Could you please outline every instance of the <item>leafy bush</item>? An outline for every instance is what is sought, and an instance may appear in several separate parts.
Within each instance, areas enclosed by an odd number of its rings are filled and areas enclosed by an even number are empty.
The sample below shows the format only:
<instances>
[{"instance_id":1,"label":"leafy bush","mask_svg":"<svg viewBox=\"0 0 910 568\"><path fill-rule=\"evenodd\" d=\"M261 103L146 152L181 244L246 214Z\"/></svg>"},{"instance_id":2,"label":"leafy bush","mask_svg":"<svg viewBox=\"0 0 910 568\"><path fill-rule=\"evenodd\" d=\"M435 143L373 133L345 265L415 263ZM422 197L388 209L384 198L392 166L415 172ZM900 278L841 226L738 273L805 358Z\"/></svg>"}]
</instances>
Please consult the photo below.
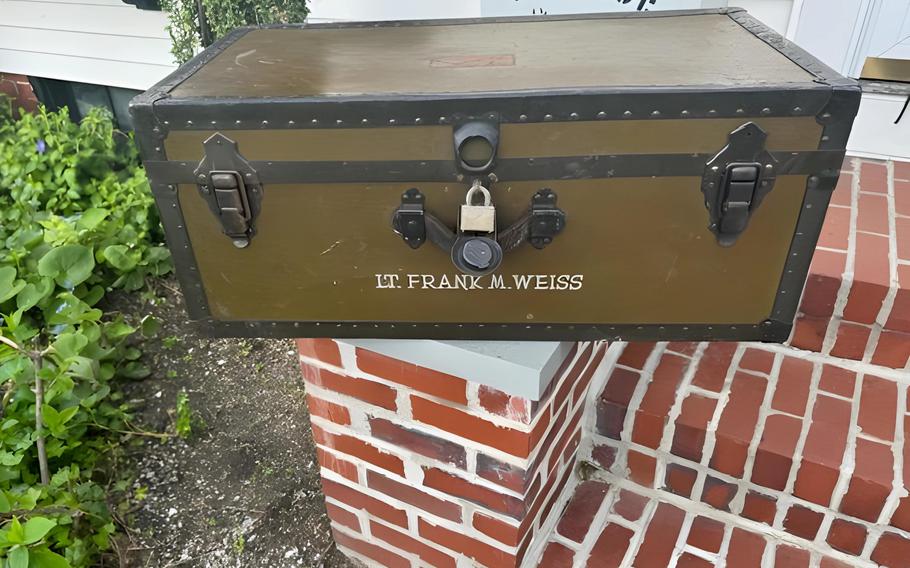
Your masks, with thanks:
<instances>
[{"instance_id":1,"label":"leafy bush","mask_svg":"<svg viewBox=\"0 0 910 568\"><path fill-rule=\"evenodd\" d=\"M220 37L233 29L244 25L303 22L309 12L304 0L161 0L162 8L168 13L169 19L168 30L172 40L172 53L178 63L184 63L194 56L201 48L207 47Z\"/></svg>"},{"instance_id":2,"label":"leafy bush","mask_svg":"<svg viewBox=\"0 0 910 568\"><path fill-rule=\"evenodd\" d=\"M140 378L149 373L139 360L140 352L128 341L136 329L119 314L105 314L100 307L107 292L113 289L138 290L149 276L163 275L172 269L167 249L161 245L160 230L148 184L130 139L114 130L109 117L95 110L79 124L71 123L65 110L52 114L43 109L37 114L0 122L0 393L0 562L12 568L52 568L90 565L110 546L109 537L115 530L105 487L105 455L115 449L122 433L130 431L128 409L112 382L117 377Z\"/></svg>"}]
</instances>

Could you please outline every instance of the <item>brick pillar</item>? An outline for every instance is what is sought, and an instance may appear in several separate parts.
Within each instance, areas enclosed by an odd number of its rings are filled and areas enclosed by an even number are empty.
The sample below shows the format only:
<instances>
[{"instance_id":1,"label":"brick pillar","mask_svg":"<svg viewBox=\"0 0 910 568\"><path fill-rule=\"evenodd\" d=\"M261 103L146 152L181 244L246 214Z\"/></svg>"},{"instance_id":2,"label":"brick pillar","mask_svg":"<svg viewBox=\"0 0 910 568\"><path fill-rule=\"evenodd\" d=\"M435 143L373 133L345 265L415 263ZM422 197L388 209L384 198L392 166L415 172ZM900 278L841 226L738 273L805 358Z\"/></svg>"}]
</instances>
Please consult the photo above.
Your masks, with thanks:
<instances>
[{"instance_id":1,"label":"brick pillar","mask_svg":"<svg viewBox=\"0 0 910 568\"><path fill-rule=\"evenodd\" d=\"M13 103L13 108L18 108L28 112L33 112L37 110L38 102L27 77L23 75L4 73L0 73L0 95L5 95L11 98Z\"/></svg>"},{"instance_id":2,"label":"brick pillar","mask_svg":"<svg viewBox=\"0 0 910 568\"><path fill-rule=\"evenodd\" d=\"M328 511L338 548L370 566L408 567L427 566L437 567L476 566L499 568L518 568L532 543L547 536L540 531L563 487L573 474L581 432L581 420L588 387L600 367L607 347L601 343L573 344L539 397L519 396L485 385L483 365L472 377L458 377L339 341L301 339L298 343ZM495 369L501 360L479 352L469 355Z\"/></svg>"}]
</instances>

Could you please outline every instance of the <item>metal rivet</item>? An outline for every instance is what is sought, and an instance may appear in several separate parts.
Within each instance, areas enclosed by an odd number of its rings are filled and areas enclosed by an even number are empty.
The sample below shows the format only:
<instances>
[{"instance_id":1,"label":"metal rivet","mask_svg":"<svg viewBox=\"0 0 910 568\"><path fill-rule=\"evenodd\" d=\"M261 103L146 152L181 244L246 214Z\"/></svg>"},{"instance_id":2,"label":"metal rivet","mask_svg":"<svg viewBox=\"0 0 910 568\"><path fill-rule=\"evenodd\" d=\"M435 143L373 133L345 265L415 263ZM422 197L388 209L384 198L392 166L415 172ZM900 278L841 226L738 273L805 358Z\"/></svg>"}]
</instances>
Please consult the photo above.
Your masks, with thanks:
<instances>
[{"instance_id":1,"label":"metal rivet","mask_svg":"<svg viewBox=\"0 0 910 568\"><path fill-rule=\"evenodd\" d=\"M774 169L774 166L771 164L767 164L765 167L766 170L770 171Z\"/></svg>"},{"instance_id":2,"label":"metal rivet","mask_svg":"<svg viewBox=\"0 0 910 568\"><path fill-rule=\"evenodd\" d=\"M361 124L365 125L369 123L369 120L367 118L363 118L361 121Z\"/></svg>"},{"instance_id":3,"label":"metal rivet","mask_svg":"<svg viewBox=\"0 0 910 568\"><path fill-rule=\"evenodd\" d=\"M293 120L289 120L288 123L289 126L291 126L295 125L295 121Z\"/></svg>"},{"instance_id":4,"label":"metal rivet","mask_svg":"<svg viewBox=\"0 0 910 568\"><path fill-rule=\"evenodd\" d=\"M651 114L652 117L658 117L661 115L660 111L656 110L653 110Z\"/></svg>"},{"instance_id":5,"label":"metal rivet","mask_svg":"<svg viewBox=\"0 0 910 568\"><path fill-rule=\"evenodd\" d=\"M772 112L770 108L766 107L762 109L761 113L764 115L768 115Z\"/></svg>"},{"instance_id":6,"label":"metal rivet","mask_svg":"<svg viewBox=\"0 0 910 568\"><path fill-rule=\"evenodd\" d=\"M717 115L717 111L714 109L710 109L707 114L712 117L713 117Z\"/></svg>"},{"instance_id":7,"label":"metal rivet","mask_svg":"<svg viewBox=\"0 0 910 568\"><path fill-rule=\"evenodd\" d=\"M798 106L796 107L794 107L793 111L794 113L798 113L802 112L802 108Z\"/></svg>"},{"instance_id":8,"label":"metal rivet","mask_svg":"<svg viewBox=\"0 0 910 568\"><path fill-rule=\"evenodd\" d=\"M336 121L336 125L339 126L343 125L343 121L341 119L337 119Z\"/></svg>"},{"instance_id":9,"label":"metal rivet","mask_svg":"<svg viewBox=\"0 0 910 568\"><path fill-rule=\"evenodd\" d=\"M216 125L217 123L218 122L214 120L212 121L211 122L212 125Z\"/></svg>"},{"instance_id":10,"label":"metal rivet","mask_svg":"<svg viewBox=\"0 0 910 568\"><path fill-rule=\"evenodd\" d=\"M603 111L601 111L597 113L596 117L599 119L604 119L607 117L607 113Z\"/></svg>"},{"instance_id":11,"label":"metal rivet","mask_svg":"<svg viewBox=\"0 0 910 568\"><path fill-rule=\"evenodd\" d=\"M423 119L419 117L418 117L414 119L415 124L419 124L418 125L423 123Z\"/></svg>"},{"instance_id":12,"label":"metal rivet","mask_svg":"<svg viewBox=\"0 0 910 568\"><path fill-rule=\"evenodd\" d=\"M544 121L550 121L553 119L553 115L551 114L546 114L544 117Z\"/></svg>"},{"instance_id":13,"label":"metal rivet","mask_svg":"<svg viewBox=\"0 0 910 568\"><path fill-rule=\"evenodd\" d=\"M745 114L745 110L741 108L740 108L736 110L736 114L739 115L743 115Z\"/></svg>"},{"instance_id":14,"label":"metal rivet","mask_svg":"<svg viewBox=\"0 0 910 568\"><path fill-rule=\"evenodd\" d=\"M690 115L690 112L687 110L682 110L680 114L682 115L680 116L686 117Z\"/></svg>"},{"instance_id":15,"label":"metal rivet","mask_svg":"<svg viewBox=\"0 0 910 568\"><path fill-rule=\"evenodd\" d=\"M440 124L444 124L447 122L447 118L444 116L440 116L438 120L438 121Z\"/></svg>"},{"instance_id":16,"label":"metal rivet","mask_svg":"<svg viewBox=\"0 0 910 568\"><path fill-rule=\"evenodd\" d=\"M311 124L314 125L318 125L319 122L317 118L316 120L315 118L311 120Z\"/></svg>"},{"instance_id":17,"label":"metal rivet","mask_svg":"<svg viewBox=\"0 0 910 568\"><path fill-rule=\"evenodd\" d=\"M165 120L163 123L164 125L168 125L170 124L169 121Z\"/></svg>"},{"instance_id":18,"label":"metal rivet","mask_svg":"<svg viewBox=\"0 0 910 568\"><path fill-rule=\"evenodd\" d=\"M264 120L260 123L264 126L266 126L270 123L266 120Z\"/></svg>"},{"instance_id":19,"label":"metal rivet","mask_svg":"<svg viewBox=\"0 0 910 568\"><path fill-rule=\"evenodd\" d=\"M831 118L831 114L826 112L827 113L823 113L821 116L822 119L829 119Z\"/></svg>"},{"instance_id":20,"label":"metal rivet","mask_svg":"<svg viewBox=\"0 0 910 568\"><path fill-rule=\"evenodd\" d=\"M823 141L829 141L830 139L831 138L827 135L823 135L821 139Z\"/></svg>"},{"instance_id":21,"label":"metal rivet","mask_svg":"<svg viewBox=\"0 0 910 568\"><path fill-rule=\"evenodd\" d=\"M187 120L186 123L189 127L190 126L193 124L192 120Z\"/></svg>"},{"instance_id":22,"label":"metal rivet","mask_svg":"<svg viewBox=\"0 0 910 568\"><path fill-rule=\"evenodd\" d=\"M236 120L235 123L236 125L240 125L241 124L241 120Z\"/></svg>"},{"instance_id":23,"label":"metal rivet","mask_svg":"<svg viewBox=\"0 0 910 568\"><path fill-rule=\"evenodd\" d=\"M153 130L154 133L160 133L160 129L158 127L154 127Z\"/></svg>"},{"instance_id":24,"label":"metal rivet","mask_svg":"<svg viewBox=\"0 0 910 568\"><path fill-rule=\"evenodd\" d=\"M396 119L392 118L393 119L389 119L388 123L391 125L395 125L397 123Z\"/></svg>"},{"instance_id":25,"label":"metal rivet","mask_svg":"<svg viewBox=\"0 0 910 568\"><path fill-rule=\"evenodd\" d=\"M161 148L160 147L156 147L155 150L156 152L160 152L161 150Z\"/></svg>"},{"instance_id":26,"label":"metal rivet","mask_svg":"<svg viewBox=\"0 0 910 568\"><path fill-rule=\"evenodd\" d=\"M579 118L579 114L575 112L571 112L569 116L570 120L576 120Z\"/></svg>"},{"instance_id":27,"label":"metal rivet","mask_svg":"<svg viewBox=\"0 0 910 568\"><path fill-rule=\"evenodd\" d=\"M525 122L528 120L528 116L525 114L521 114L519 117L519 121L521 122Z\"/></svg>"},{"instance_id":28,"label":"metal rivet","mask_svg":"<svg viewBox=\"0 0 910 568\"><path fill-rule=\"evenodd\" d=\"M623 114L624 117L631 117L633 113L629 110L626 110Z\"/></svg>"}]
</instances>

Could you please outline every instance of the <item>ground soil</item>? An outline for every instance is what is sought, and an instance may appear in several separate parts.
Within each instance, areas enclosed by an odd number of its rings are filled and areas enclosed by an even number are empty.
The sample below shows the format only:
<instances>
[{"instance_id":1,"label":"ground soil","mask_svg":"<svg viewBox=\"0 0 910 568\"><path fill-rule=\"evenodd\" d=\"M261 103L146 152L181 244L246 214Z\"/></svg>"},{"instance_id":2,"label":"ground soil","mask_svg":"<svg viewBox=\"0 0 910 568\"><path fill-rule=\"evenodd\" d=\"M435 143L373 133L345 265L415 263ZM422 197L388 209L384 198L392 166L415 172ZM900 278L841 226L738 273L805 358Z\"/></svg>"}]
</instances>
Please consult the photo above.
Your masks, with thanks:
<instances>
[{"instance_id":1,"label":"ground soil","mask_svg":"<svg viewBox=\"0 0 910 568\"><path fill-rule=\"evenodd\" d=\"M175 281L158 284L154 294L116 298L117 309L130 314L151 313L163 322L159 333L141 345L152 376L126 385L126 397L135 407L135 426L150 431L174 433L176 399L182 389L188 393L192 418L192 434L186 439L175 437L162 441L148 436L127 451L128 459L123 469L134 475L133 494L145 495L124 518L129 529L120 540L121 568L160 567L269 567L346 568L353 566L334 548L324 507L305 397L293 341L256 339L212 339L201 336L189 322Z\"/></svg>"}]
</instances>

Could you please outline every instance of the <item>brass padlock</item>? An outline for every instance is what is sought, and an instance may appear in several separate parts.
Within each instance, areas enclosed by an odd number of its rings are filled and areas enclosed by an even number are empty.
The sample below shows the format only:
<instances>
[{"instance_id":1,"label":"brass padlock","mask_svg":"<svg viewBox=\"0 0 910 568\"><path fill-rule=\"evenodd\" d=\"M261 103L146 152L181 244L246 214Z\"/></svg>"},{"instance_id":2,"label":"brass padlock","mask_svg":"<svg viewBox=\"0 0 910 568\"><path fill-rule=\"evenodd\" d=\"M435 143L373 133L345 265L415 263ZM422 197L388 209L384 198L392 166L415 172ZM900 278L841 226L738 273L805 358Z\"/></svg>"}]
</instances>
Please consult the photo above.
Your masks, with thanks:
<instances>
[{"instance_id":1,"label":"brass padlock","mask_svg":"<svg viewBox=\"0 0 910 568\"><path fill-rule=\"evenodd\" d=\"M491 196L489 190L481 185L479 180L475 180L473 185L468 191L466 195L466 203L461 206L459 221L459 230L462 232L476 232L493 233L495 230L495 208L491 203ZM475 197L480 193L483 198L483 205L474 205Z\"/></svg>"}]
</instances>

